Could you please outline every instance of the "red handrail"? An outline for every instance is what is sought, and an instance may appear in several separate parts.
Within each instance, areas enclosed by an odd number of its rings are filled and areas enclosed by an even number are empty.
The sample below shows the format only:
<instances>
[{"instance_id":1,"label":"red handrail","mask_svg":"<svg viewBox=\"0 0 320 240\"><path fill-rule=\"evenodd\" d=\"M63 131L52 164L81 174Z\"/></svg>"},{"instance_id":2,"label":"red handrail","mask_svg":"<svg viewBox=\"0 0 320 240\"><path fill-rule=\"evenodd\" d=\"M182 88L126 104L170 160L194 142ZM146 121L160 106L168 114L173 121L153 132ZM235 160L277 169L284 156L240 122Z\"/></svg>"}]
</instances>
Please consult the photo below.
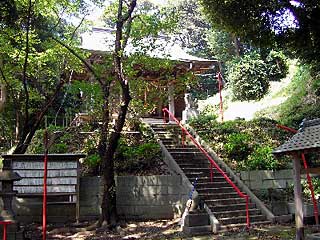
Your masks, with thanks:
<instances>
[{"instance_id":1,"label":"red handrail","mask_svg":"<svg viewBox=\"0 0 320 240\"><path fill-rule=\"evenodd\" d=\"M241 192L239 189L230 179L225 173L200 144L193 137L188 131L180 122L179 120L175 118L173 114L166 108L165 107L162 111L164 112L164 116L166 115L165 113L168 113L169 117L170 117L175 121L185 134L186 134L202 153L204 153L208 160L209 160L211 168L211 182L212 180L212 176L213 174L212 169L213 165L222 175L229 184L233 187L240 197L245 198L246 200L246 211L247 225L248 229L250 227L249 208L249 196Z\"/></svg>"}]
</instances>

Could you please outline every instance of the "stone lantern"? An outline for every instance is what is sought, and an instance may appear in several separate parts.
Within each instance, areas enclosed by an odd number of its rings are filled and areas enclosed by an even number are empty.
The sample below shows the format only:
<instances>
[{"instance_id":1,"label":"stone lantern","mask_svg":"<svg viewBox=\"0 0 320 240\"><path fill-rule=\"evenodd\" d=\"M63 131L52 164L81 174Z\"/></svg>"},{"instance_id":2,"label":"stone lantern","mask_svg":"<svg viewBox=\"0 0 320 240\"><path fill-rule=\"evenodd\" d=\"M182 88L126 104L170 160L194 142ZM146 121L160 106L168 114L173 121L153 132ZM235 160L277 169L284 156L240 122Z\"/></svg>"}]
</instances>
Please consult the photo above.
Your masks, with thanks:
<instances>
[{"instance_id":1,"label":"stone lantern","mask_svg":"<svg viewBox=\"0 0 320 240\"><path fill-rule=\"evenodd\" d=\"M21 178L18 174L10 170L10 163L9 163L4 160L4 165L3 169L0 173L0 178L1 186L0 197L2 198L3 206L3 207L0 213L0 221L3 222L8 222L12 223L8 225L7 235L8 235L7 239L10 240L15 240L22 239L22 234L19 229L19 225L17 221L15 219L15 215L12 208L12 201L16 194L16 191L13 190L13 182L15 181L19 181Z\"/></svg>"}]
</instances>

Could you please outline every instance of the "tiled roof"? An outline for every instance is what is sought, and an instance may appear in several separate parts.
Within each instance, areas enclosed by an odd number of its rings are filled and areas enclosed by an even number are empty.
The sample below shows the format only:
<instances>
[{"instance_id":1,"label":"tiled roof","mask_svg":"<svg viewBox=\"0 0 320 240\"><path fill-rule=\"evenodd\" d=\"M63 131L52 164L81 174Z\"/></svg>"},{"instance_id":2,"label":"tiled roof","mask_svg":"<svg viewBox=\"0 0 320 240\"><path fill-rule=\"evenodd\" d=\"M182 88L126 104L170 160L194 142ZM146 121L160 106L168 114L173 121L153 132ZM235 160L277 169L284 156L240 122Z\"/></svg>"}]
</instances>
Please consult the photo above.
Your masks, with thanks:
<instances>
[{"instance_id":1,"label":"tiled roof","mask_svg":"<svg viewBox=\"0 0 320 240\"><path fill-rule=\"evenodd\" d=\"M315 119L313 120L309 120L302 123L301 127L297 133L289 140L282 145L277 148L272 152L275 154L279 154L294 153L294 152L307 150L312 151L320 150L320 119Z\"/></svg>"}]
</instances>

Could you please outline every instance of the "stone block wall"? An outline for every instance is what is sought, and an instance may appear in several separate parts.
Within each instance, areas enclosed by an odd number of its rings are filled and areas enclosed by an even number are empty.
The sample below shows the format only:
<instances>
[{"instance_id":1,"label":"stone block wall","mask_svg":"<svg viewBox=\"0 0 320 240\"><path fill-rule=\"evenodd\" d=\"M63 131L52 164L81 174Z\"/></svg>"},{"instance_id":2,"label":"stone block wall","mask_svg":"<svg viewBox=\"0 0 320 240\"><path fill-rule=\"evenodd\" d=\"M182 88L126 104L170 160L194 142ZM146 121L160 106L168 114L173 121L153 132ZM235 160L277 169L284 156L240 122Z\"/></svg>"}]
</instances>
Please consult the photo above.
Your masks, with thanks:
<instances>
[{"instance_id":1,"label":"stone block wall","mask_svg":"<svg viewBox=\"0 0 320 240\"><path fill-rule=\"evenodd\" d=\"M117 210L120 217L127 219L169 219L182 214L190 191L186 186L180 175L161 175L157 176L120 176L116 177L117 193ZM95 219L101 214L102 184L101 177L80 177L80 220L90 220ZM42 198L18 198L12 203L18 219L23 222L41 222L42 216ZM57 205L48 205L48 222L52 223L57 222L75 221L75 204L59 204ZM0 199L0 211L2 208L2 202Z\"/></svg>"},{"instance_id":2,"label":"stone block wall","mask_svg":"<svg viewBox=\"0 0 320 240\"><path fill-rule=\"evenodd\" d=\"M160 176L119 176L116 178L117 190L117 210L120 217L131 219L149 219L172 218L176 215L179 215L184 209L184 204L188 198L189 190L184 187L182 183L182 178L178 175L162 175Z\"/></svg>"},{"instance_id":3,"label":"stone block wall","mask_svg":"<svg viewBox=\"0 0 320 240\"><path fill-rule=\"evenodd\" d=\"M276 171L268 170L243 171L240 172L240 177L243 182L251 189L253 190L276 189L283 189L293 184L293 176L292 169L287 169L285 170L280 170Z\"/></svg>"}]
</instances>

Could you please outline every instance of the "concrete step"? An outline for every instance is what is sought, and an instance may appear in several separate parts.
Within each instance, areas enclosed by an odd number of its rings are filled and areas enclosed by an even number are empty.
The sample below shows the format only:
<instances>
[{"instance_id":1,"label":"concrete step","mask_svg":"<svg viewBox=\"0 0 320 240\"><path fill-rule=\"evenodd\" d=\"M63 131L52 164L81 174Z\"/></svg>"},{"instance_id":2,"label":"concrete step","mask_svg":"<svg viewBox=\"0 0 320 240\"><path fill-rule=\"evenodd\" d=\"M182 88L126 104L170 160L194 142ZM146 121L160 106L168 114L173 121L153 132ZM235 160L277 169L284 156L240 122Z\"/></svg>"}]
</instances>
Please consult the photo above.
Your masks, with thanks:
<instances>
[{"instance_id":1,"label":"concrete step","mask_svg":"<svg viewBox=\"0 0 320 240\"><path fill-rule=\"evenodd\" d=\"M246 216L246 210L245 208L241 210L233 210L217 212L213 212L215 216L219 219L222 218L226 218L242 216ZM252 209L249 209L249 216L260 215L261 215L261 210L256 208Z\"/></svg>"},{"instance_id":2,"label":"concrete step","mask_svg":"<svg viewBox=\"0 0 320 240\"><path fill-rule=\"evenodd\" d=\"M176 162L179 164L180 168L185 169L195 168L199 168L210 169L210 164L206 162L198 162L192 161L194 162L186 161L182 161L180 162ZM212 170L215 171L215 169Z\"/></svg>"},{"instance_id":3,"label":"concrete step","mask_svg":"<svg viewBox=\"0 0 320 240\"><path fill-rule=\"evenodd\" d=\"M203 167L197 167L197 165L196 164L191 167L184 167L184 169L183 169L186 173L193 172L205 173L209 173L210 175L211 171L216 175L212 176L215 178L219 178L221 177L225 178L222 175L217 169L213 168L212 167L212 171L210 167L211 166ZM199 162L201 163L197 163L201 165L204 163ZM227 173L223 172L223 173L227 175ZM182 165L185 164L184 162ZM190 165L193 163L188 164ZM179 166L181 167L180 163Z\"/></svg>"},{"instance_id":4,"label":"concrete step","mask_svg":"<svg viewBox=\"0 0 320 240\"><path fill-rule=\"evenodd\" d=\"M235 224L240 223L246 223L247 219L246 220L246 216L240 216L236 217L232 217L222 218L218 218L219 222L223 225ZM261 215L251 215L250 218L250 222L254 223L255 222L259 222L266 221L266 220L265 216Z\"/></svg>"},{"instance_id":5,"label":"concrete step","mask_svg":"<svg viewBox=\"0 0 320 240\"><path fill-rule=\"evenodd\" d=\"M226 193L199 193L200 198L206 201L206 200L211 199L209 200L222 199L226 199L239 198L239 194L236 192L230 192Z\"/></svg>"},{"instance_id":6,"label":"concrete step","mask_svg":"<svg viewBox=\"0 0 320 240\"><path fill-rule=\"evenodd\" d=\"M167 148L167 150L171 153L187 152L199 152L201 151L196 148L192 147L187 147L187 146L185 147L175 147Z\"/></svg>"},{"instance_id":7,"label":"concrete step","mask_svg":"<svg viewBox=\"0 0 320 240\"><path fill-rule=\"evenodd\" d=\"M198 151L192 151L194 152L186 151L180 151L176 152L171 152L171 155L174 157L181 158L185 158L190 157L195 158L199 157L200 159L205 157L206 159L206 157L202 152Z\"/></svg>"},{"instance_id":8,"label":"concrete step","mask_svg":"<svg viewBox=\"0 0 320 240\"><path fill-rule=\"evenodd\" d=\"M212 211L216 213L228 211L232 211L245 210L246 208L246 203L237 203L239 204L225 205L221 205L209 206ZM249 209L253 209L257 206L253 203L249 203Z\"/></svg>"},{"instance_id":9,"label":"concrete step","mask_svg":"<svg viewBox=\"0 0 320 240\"><path fill-rule=\"evenodd\" d=\"M237 197L239 198L233 198L217 199L207 199L205 202L209 207L214 209L215 206L219 206L224 205L224 206L231 205L235 204L246 203L246 200L243 198Z\"/></svg>"},{"instance_id":10,"label":"concrete step","mask_svg":"<svg viewBox=\"0 0 320 240\"><path fill-rule=\"evenodd\" d=\"M210 177L210 171L205 171L201 172L197 171L187 172L189 171L184 171L186 176L189 178L194 178L198 177L198 179L201 178L209 178L210 180L208 181L211 181ZM213 172L213 177L212 181L215 182L221 182L226 181L224 177L220 174L216 173L215 175Z\"/></svg>"},{"instance_id":11,"label":"concrete step","mask_svg":"<svg viewBox=\"0 0 320 240\"><path fill-rule=\"evenodd\" d=\"M192 144L183 144L185 145L177 146L170 146L169 145L168 150L172 150L176 149L178 151L189 150L189 149L191 150L192 149L201 151L194 145Z\"/></svg>"},{"instance_id":12,"label":"concrete step","mask_svg":"<svg viewBox=\"0 0 320 240\"><path fill-rule=\"evenodd\" d=\"M218 187L220 188L209 187L196 185L196 189L198 193L226 193L233 192L236 190L232 187Z\"/></svg>"},{"instance_id":13,"label":"concrete step","mask_svg":"<svg viewBox=\"0 0 320 240\"><path fill-rule=\"evenodd\" d=\"M231 185L224 179L226 178L214 176L211 183L211 179L210 176L205 176L207 177L198 177L197 184L198 187L202 186L207 187L209 186L214 188L225 187L230 187ZM189 177L189 179L192 183L196 178L197 176L193 176Z\"/></svg>"}]
</instances>

